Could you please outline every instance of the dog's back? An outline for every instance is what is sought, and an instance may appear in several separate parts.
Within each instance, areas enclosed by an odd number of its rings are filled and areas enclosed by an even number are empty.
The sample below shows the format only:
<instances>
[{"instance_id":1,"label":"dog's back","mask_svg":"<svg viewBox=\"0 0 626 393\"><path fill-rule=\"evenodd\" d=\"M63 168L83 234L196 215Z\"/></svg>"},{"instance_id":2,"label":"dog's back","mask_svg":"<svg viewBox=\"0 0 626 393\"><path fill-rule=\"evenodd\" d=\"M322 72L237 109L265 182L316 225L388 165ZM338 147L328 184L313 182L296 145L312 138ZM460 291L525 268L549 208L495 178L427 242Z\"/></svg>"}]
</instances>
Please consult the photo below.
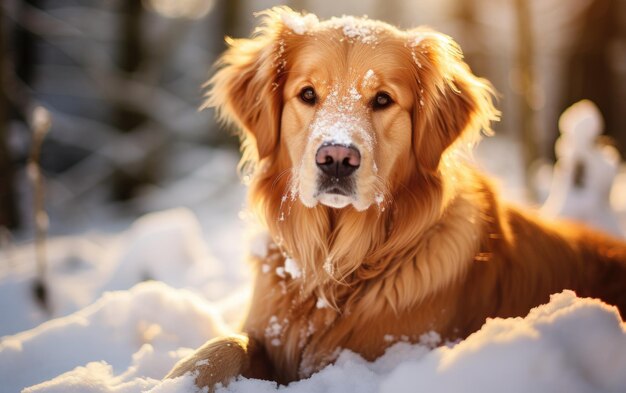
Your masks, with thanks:
<instances>
[{"instance_id":1,"label":"dog's back","mask_svg":"<svg viewBox=\"0 0 626 393\"><path fill-rule=\"evenodd\" d=\"M467 314L472 314L460 330L464 336L480 328L486 317L509 317L524 316L534 307L548 302L550 295L566 289L574 290L578 296L598 298L611 305L616 305L622 316L626 315L626 245L623 240L588 228L577 222L550 222L539 219L534 214L510 206L494 204L492 211L491 225L466 277L462 295L459 300L467 309Z\"/></svg>"}]
</instances>

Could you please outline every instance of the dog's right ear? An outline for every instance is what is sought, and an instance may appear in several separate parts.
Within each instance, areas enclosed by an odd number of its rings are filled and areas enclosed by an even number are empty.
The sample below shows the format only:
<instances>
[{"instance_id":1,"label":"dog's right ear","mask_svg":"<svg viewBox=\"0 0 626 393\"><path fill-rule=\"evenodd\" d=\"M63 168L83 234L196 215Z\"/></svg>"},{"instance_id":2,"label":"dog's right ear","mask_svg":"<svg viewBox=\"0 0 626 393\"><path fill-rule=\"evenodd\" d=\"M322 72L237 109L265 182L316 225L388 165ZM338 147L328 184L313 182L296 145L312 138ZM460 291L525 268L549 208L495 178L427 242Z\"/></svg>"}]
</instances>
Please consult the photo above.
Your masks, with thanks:
<instances>
[{"instance_id":1,"label":"dog's right ear","mask_svg":"<svg viewBox=\"0 0 626 393\"><path fill-rule=\"evenodd\" d=\"M284 28L281 15L286 12L294 12L285 8L275 8L261 13L262 21L250 39L226 39L229 47L216 63L219 69L207 84L209 88L208 97L203 107L215 107L221 119L234 124L240 131L244 153L244 159L260 160L270 155L276 147L279 139L280 122L282 103L282 87L284 83L284 44L281 38Z\"/></svg>"},{"instance_id":2,"label":"dog's right ear","mask_svg":"<svg viewBox=\"0 0 626 393\"><path fill-rule=\"evenodd\" d=\"M413 76L411 81L415 95L415 107L413 111L413 139L415 155L422 168L429 171L436 171L445 150L460 137L470 144L478 140L482 132L491 134L490 124L499 118L499 112L493 104L495 93L493 87L488 81L473 74L464 60L460 47L447 35L433 31L427 28L418 28L409 32L410 42L407 46L411 52Z\"/></svg>"}]
</instances>

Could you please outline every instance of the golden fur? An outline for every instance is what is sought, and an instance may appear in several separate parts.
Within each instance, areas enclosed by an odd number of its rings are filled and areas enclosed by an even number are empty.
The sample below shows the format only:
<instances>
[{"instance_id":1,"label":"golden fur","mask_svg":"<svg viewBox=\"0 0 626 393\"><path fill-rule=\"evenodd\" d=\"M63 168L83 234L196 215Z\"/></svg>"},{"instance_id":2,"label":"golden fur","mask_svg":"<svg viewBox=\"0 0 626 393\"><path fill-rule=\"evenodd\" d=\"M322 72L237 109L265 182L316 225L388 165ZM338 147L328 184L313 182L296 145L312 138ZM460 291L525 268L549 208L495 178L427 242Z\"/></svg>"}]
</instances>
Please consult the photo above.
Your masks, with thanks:
<instances>
[{"instance_id":1,"label":"golden fur","mask_svg":"<svg viewBox=\"0 0 626 393\"><path fill-rule=\"evenodd\" d=\"M217 107L221 116L242 130L243 170L251 174L249 204L270 234L267 256L252 258L257 271L252 304L240 335L215 339L176 366L168 378L196 370L198 386L226 383L236 375L263 377L285 383L306 377L335 359L338 349L350 349L369 359L377 358L396 340L418 341L421 335L432 330L449 340L462 338L481 327L487 317L522 316L557 292L569 287L582 296L598 297L626 312L626 246L620 241L573 224L547 223L500 201L489 181L462 158L462 154L497 117L489 82L473 75L450 37L424 28L402 31L381 22L347 17L321 22L282 7L263 12L263 22L251 39L229 40L230 47L219 61L220 69L211 80L207 106ZM315 151L326 131L315 128L328 118L345 123L354 144L361 149L361 165L354 177L355 195L341 200L345 207L332 207L315 193ZM381 110L373 110L370 104L378 91L388 92L394 103ZM320 98L316 105L305 105L298 96L304 86L313 86ZM286 259L300 267L301 274L282 274Z\"/></svg>"}]
</instances>

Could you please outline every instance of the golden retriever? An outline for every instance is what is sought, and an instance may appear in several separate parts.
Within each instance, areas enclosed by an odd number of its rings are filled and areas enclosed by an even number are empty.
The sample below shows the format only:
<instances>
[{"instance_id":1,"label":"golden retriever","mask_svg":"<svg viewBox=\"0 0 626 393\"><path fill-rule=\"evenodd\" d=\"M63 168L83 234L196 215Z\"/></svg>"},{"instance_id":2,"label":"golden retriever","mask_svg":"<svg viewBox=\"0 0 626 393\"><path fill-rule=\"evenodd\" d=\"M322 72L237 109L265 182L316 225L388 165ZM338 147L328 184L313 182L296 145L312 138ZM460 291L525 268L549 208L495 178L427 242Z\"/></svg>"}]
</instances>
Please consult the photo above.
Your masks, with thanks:
<instances>
[{"instance_id":1,"label":"golden retriever","mask_svg":"<svg viewBox=\"0 0 626 393\"><path fill-rule=\"evenodd\" d=\"M524 316L531 308L548 301L551 294L569 287L582 296L598 297L626 312L626 245L620 241L573 224L546 223L501 201L488 180L463 159L464 153L497 116L490 83L474 75L462 59L461 50L450 37L425 28L402 31L387 24L364 18L343 17L322 21L281 7L264 12L262 23L250 39L231 40L211 81L207 106L216 107L223 118L241 129L244 167L251 173L249 204L270 234L266 253L253 258L256 274L253 298L241 334L214 339L177 364L167 378L195 371L197 385L211 388L238 375L270 379L283 383L305 378L335 360L339 349L349 349L371 360L379 356L396 340L418 341L423 334L432 330L448 341L462 338L479 329L487 317Z\"/></svg>"}]
</instances>

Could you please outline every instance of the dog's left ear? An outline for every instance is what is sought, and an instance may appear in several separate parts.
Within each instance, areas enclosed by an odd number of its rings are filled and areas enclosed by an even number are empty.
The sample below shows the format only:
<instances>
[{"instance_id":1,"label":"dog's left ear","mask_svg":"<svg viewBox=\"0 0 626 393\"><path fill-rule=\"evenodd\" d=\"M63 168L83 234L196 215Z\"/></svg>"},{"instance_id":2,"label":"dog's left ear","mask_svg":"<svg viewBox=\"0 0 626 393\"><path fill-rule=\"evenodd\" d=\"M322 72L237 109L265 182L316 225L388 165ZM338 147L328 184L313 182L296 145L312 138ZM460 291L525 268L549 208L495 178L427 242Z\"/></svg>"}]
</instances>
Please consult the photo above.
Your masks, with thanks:
<instances>
[{"instance_id":1,"label":"dog's left ear","mask_svg":"<svg viewBox=\"0 0 626 393\"><path fill-rule=\"evenodd\" d=\"M475 76L463 60L460 48L450 37L440 33L424 29L417 29L409 32L409 49L413 63L415 104L413 111L413 146L419 165L427 171L436 171L443 153L456 139L462 136L471 141L477 141L482 130L486 133L491 133L490 122L499 118L499 113L493 105L494 90L487 80Z\"/></svg>"},{"instance_id":2,"label":"dog's left ear","mask_svg":"<svg viewBox=\"0 0 626 393\"><path fill-rule=\"evenodd\" d=\"M204 107L216 107L221 119L233 124L239 129L245 159L257 161L271 155L278 143L282 102L282 83L284 63L284 48L281 37L284 27L280 15L292 11L286 8L276 8L261 13L262 21L250 39L226 39L229 47L216 64L219 68L215 75L208 81L209 90Z\"/></svg>"}]
</instances>

